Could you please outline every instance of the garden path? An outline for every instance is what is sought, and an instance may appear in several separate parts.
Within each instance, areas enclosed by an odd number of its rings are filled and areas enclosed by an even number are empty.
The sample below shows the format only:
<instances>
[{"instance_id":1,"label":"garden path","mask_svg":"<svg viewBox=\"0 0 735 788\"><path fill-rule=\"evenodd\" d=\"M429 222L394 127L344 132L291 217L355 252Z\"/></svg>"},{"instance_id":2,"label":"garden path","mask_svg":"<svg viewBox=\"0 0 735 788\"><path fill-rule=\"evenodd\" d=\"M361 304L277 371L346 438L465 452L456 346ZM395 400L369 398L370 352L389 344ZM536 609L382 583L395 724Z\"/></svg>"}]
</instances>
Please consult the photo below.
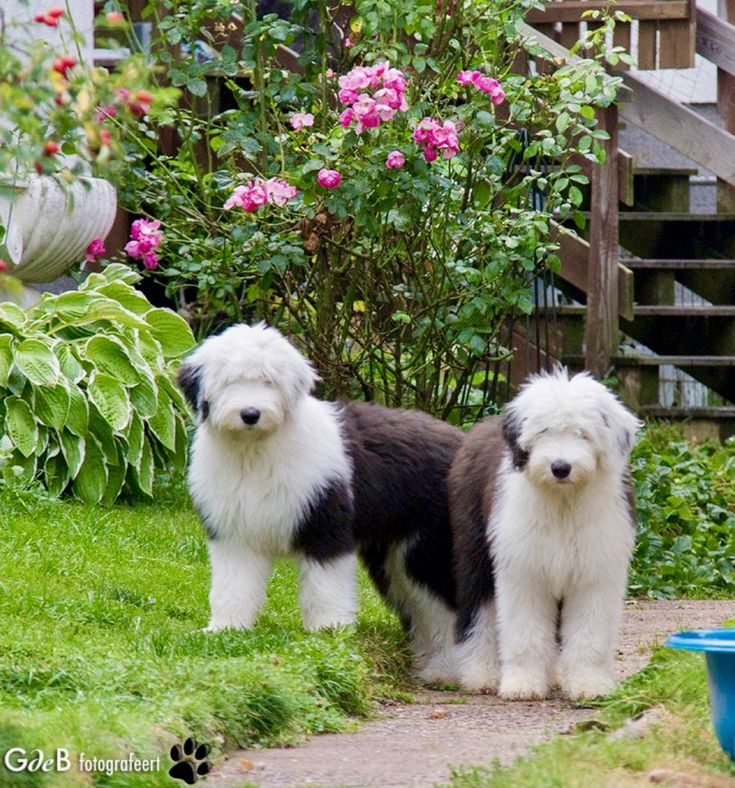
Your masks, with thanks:
<instances>
[{"instance_id":1,"label":"garden path","mask_svg":"<svg viewBox=\"0 0 735 788\"><path fill-rule=\"evenodd\" d=\"M214 769L207 782L212 786L237 786L256 785L262 788L301 788L305 786L365 786L384 788L432 785L449 779L449 766L491 764L495 758L506 764L532 747L593 714L595 710L576 708L558 697L541 702L504 702L493 696L471 695L457 692L419 691L413 704L389 703L379 711L377 719L361 725L355 733L331 734L314 737L300 747L233 752L228 761ZM668 634L678 630L718 626L735 615L735 601L683 600L647 601L631 600L626 604L616 671L620 678L630 676L645 665L654 647Z\"/></svg>"}]
</instances>

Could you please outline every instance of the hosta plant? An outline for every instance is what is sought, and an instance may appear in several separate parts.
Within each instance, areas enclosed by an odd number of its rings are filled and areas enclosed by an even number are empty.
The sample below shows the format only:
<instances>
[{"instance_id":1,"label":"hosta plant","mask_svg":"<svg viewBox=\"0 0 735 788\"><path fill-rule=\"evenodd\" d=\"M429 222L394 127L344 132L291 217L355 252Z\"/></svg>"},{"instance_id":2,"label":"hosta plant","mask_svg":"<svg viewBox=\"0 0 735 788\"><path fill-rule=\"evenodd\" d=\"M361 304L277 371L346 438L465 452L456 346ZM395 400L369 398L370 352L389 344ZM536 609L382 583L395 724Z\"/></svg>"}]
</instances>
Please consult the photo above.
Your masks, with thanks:
<instances>
[{"instance_id":1,"label":"hosta plant","mask_svg":"<svg viewBox=\"0 0 735 788\"><path fill-rule=\"evenodd\" d=\"M150 495L157 472L175 472L185 465L187 440L184 402L172 382L172 364L193 345L193 337L185 321L170 310L155 308L132 286L140 276L123 265L111 265L101 274L91 274L78 290L57 295L47 294L27 312L10 303L0 304L0 455L5 475L14 473L29 481L41 481L53 496L68 492L87 502L111 504L125 489Z\"/></svg>"}]
</instances>

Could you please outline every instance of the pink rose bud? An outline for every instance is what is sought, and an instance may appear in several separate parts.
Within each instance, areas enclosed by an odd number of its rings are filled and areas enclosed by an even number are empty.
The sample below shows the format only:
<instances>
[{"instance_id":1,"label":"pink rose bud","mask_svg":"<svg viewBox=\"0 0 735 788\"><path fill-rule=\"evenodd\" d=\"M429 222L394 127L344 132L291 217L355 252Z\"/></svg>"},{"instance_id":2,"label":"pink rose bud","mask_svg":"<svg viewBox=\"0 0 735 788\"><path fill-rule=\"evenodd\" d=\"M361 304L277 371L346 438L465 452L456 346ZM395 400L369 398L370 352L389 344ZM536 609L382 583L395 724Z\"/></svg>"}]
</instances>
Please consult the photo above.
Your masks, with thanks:
<instances>
[{"instance_id":1,"label":"pink rose bud","mask_svg":"<svg viewBox=\"0 0 735 788\"><path fill-rule=\"evenodd\" d=\"M341 174L337 171L323 168L319 170L317 177L317 182L323 187L329 189L337 188L341 182Z\"/></svg>"},{"instance_id":2,"label":"pink rose bud","mask_svg":"<svg viewBox=\"0 0 735 788\"><path fill-rule=\"evenodd\" d=\"M400 169L404 166L405 162L405 156L401 151L395 150L389 153L386 160L385 166L389 169Z\"/></svg>"},{"instance_id":3,"label":"pink rose bud","mask_svg":"<svg viewBox=\"0 0 735 788\"><path fill-rule=\"evenodd\" d=\"M111 11L106 14L106 20L109 25L116 25L124 23L125 19L124 14L119 11Z\"/></svg>"}]
</instances>

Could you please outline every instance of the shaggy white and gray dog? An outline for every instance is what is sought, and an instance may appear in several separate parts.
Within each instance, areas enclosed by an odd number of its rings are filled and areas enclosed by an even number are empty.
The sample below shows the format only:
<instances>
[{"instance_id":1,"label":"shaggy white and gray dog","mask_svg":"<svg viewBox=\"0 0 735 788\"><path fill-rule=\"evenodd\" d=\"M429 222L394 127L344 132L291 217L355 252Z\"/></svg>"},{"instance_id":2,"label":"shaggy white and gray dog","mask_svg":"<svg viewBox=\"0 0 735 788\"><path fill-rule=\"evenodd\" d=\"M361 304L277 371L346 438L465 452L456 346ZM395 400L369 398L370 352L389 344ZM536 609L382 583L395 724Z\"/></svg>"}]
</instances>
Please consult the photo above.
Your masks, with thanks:
<instances>
[{"instance_id":1,"label":"shaggy white and gray dog","mask_svg":"<svg viewBox=\"0 0 735 788\"><path fill-rule=\"evenodd\" d=\"M190 493L206 527L212 570L210 630L251 627L264 602L273 559L281 555L296 558L300 567L300 599L305 627L312 629L353 623L357 612L356 557L359 553L382 595L396 609L411 636L419 672L427 681L453 679L454 603L447 484L449 468L463 433L425 414L356 402L324 403L309 394L318 377L309 363L276 329L260 324L234 326L208 339L184 361L178 382L198 416L189 469Z\"/></svg>"},{"instance_id":2,"label":"shaggy white and gray dog","mask_svg":"<svg viewBox=\"0 0 735 788\"><path fill-rule=\"evenodd\" d=\"M543 699L556 683L570 699L604 695L614 687L613 658L635 534L632 493L629 474L629 456L639 422L609 390L585 373L570 377L565 369L531 378L509 405L503 418L492 418L473 427L457 455L449 479L458 599L459 680L469 689L496 689L504 699Z\"/></svg>"}]
</instances>

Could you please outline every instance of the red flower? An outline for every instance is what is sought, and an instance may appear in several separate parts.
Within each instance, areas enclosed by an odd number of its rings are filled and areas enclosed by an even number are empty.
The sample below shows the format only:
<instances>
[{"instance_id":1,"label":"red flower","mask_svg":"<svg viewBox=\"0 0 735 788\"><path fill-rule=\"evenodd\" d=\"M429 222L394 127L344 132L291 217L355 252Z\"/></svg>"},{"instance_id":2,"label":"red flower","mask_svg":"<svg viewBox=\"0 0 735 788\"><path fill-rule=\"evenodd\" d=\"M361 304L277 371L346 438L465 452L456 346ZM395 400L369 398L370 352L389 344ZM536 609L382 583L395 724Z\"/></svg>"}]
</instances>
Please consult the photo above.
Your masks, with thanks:
<instances>
[{"instance_id":1,"label":"red flower","mask_svg":"<svg viewBox=\"0 0 735 788\"><path fill-rule=\"evenodd\" d=\"M1 273L7 270L8 266L7 262L3 260L0 260L0 273Z\"/></svg>"},{"instance_id":2,"label":"red flower","mask_svg":"<svg viewBox=\"0 0 735 788\"><path fill-rule=\"evenodd\" d=\"M61 56L53 62L52 69L66 78L68 77L68 71L77 65L77 61L73 58L68 56Z\"/></svg>"},{"instance_id":3,"label":"red flower","mask_svg":"<svg viewBox=\"0 0 735 788\"><path fill-rule=\"evenodd\" d=\"M44 144L43 150L43 155L47 157L53 156L59 152L60 148L59 144L54 141L49 141Z\"/></svg>"},{"instance_id":4,"label":"red flower","mask_svg":"<svg viewBox=\"0 0 735 788\"><path fill-rule=\"evenodd\" d=\"M125 22L125 18L123 13L119 11L111 11L106 14L106 20L108 24L113 25L121 24Z\"/></svg>"},{"instance_id":5,"label":"red flower","mask_svg":"<svg viewBox=\"0 0 735 788\"><path fill-rule=\"evenodd\" d=\"M34 16L34 22L42 23L50 27L57 27L59 18L63 16L65 12L61 7L53 7L44 13L39 13Z\"/></svg>"}]
</instances>

